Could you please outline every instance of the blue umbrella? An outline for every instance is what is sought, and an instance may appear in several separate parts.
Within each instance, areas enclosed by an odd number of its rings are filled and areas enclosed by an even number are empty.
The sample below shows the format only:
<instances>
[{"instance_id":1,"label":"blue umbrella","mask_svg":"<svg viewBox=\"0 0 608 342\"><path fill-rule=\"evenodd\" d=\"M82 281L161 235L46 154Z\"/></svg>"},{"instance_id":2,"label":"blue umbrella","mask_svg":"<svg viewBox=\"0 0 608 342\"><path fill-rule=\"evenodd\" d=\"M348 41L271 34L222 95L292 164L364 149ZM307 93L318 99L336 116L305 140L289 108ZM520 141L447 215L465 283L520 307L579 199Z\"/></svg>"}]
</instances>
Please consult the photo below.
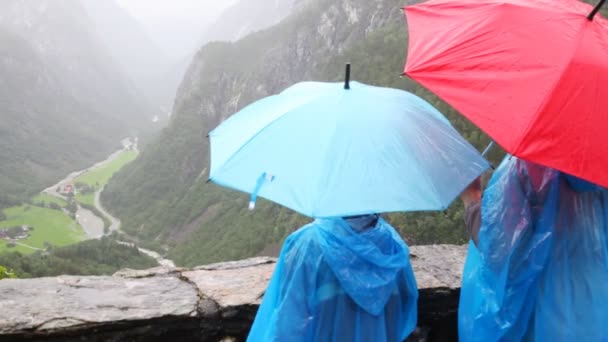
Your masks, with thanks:
<instances>
[{"instance_id":1,"label":"blue umbrella","mask_svg":"<svg viewBox=\"0 0 608 342\"><path fill-rule=\"evenodd\" d=\"M253 208L257 195L308 216L317 218L355 215L384 212L440 210L447 208L463 189L489 167L487 161L455 130L444 116L426 101L412 94L401 90L371 86L355 82L343 88L343 83L304 82L293 85L279 94L262 99L246 107L225 121L210 133L211 157L210 180L223 186L252 194L249 208Z\"/></svg>"}]
</instances>

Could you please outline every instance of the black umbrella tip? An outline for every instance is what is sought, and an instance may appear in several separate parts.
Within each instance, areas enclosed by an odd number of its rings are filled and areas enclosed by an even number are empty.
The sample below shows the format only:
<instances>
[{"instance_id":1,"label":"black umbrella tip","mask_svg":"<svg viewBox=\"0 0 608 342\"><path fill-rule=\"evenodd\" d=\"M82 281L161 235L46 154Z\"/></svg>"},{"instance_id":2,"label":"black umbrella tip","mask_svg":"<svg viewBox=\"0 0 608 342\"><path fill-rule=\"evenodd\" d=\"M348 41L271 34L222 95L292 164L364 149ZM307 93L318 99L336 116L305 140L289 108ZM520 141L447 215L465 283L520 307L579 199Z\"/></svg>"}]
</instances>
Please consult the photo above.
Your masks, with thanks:
<instances>
[{"instance_id":1,"label":"black umbrella tip","mask_svg":"<svg viewBox=\"0 0 608 342\"><path fill-rule=\"evenodd\" d=\"M592 21L601 8L605 2L607 0L600 0L598 3L589 14L587 17L588 20Z\"/></svg>"},{"instance_id":2,"label":"black umbrella tip","mask_svg":"<svg viewBox=\"0 0 608 342\"><path fill-rule=\"evenodd\" d=\"M344 89L350 89L350 63L347 63L345 69L345 80Z\"/></svg>"}]
</instances>

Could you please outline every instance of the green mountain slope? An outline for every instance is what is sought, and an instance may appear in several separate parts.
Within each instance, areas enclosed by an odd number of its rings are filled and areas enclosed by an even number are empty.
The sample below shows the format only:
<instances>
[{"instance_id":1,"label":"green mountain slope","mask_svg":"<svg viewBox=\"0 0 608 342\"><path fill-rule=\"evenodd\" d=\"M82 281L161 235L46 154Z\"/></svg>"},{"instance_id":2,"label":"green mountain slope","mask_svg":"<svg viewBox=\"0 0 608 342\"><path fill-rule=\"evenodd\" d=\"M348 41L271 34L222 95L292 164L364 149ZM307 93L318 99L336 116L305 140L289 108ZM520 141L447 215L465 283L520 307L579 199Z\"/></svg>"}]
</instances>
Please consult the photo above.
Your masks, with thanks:
<instances>
[{"instance_id":1,"label":"green mountain slope","mask_svg":"<svg viewBox=\"0 0 608 342\"><path fill-rule=\"evenodd\" d=\"M119 140L111 141L104 133L111 132L114 125L111 120L104 120L73 98L64 89L56 86L58 79L40 57L25 40L16 34L0 27L0 74L2 78L0 85L0 161L0 208L25 198L47 186L75 168L85 166L112 150ZM121 136L113 135L114 140Z\"/></svg>"},{"instance_id":2,"label":"green mountain slope","mask_svg":"<svg viewBox=\"0 0 608 342\"><path fill-rule=\"evenodd\" d=\"M122 268L145 269L157 266L156 260L141 253L134 247L125 246L117 243L108 237L100 240L90 240L74 245L54 249L49 252L38 252L27 256L17 252L0 254L0 264L13 272L20 278L31 278L64 275L110 275Z\"/></svg>"},{"instance_id":3,"label":"green mountain slope","mask_svg":"<svg viewBox=\"0 0 608 342\"><path fill-rule=\"evenodd\" d=\"M112 60L95 32L92 22L78 2L66 0L52 1L48 0L30 1L7 0L0 3L0 208L25 199L55 182L68 173L85 167L103 158L120 146L120 138L150 129L152 115L120 69Z\"/></svg>"},{"instance_id":4,"label":"green mountain slope","mask_svg":"<svg viewBox=\"0 0 608 342\"><path fill-rule=\"evenodd\" d=\"M316 1L272 28L249 36L235 43L215 43L205 46L195 58L180 88L172 121L159 140L145 148L138 160L121 171L109 185L103 195L104 203L121 218L125 231L143 240L156 242L169 248L169 255L179 264L191 265L275 252L285 235L309 220L286 209L262 201L253 213L247 210L248 195L233 192L206 183L208 166L208 142L205 135L225 118L257 99L280 91L295 82L307 80L332 81L341 80L345 61L353 63L353 79L368 83L408 89L426 97L448 114L471 141L480 147L488 141L469 124L455 115L453 111L410 81L398 76L403 66L407 41L406 27L401 11L402 1L371 1L359 0L325 1ZM391 219L410 242L465 242L460 209L456 206L445 213L427 214L391 215Z\"/></svg>"}]
</instances>

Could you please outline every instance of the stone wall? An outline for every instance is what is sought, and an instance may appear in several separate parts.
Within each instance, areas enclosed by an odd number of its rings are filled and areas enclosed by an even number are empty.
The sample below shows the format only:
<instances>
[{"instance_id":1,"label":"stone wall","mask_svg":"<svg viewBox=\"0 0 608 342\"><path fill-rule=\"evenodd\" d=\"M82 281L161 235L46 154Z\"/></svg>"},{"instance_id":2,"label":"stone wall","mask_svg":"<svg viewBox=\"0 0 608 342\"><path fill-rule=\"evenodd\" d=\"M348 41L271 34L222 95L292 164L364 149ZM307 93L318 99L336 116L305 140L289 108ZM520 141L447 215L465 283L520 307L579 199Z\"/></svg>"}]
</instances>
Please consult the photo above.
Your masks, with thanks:
<instances>
[{"instance_id":1,"label":"stone wall","mask_svg":"<svg viewBox=\"0 0 608 342\"><path fill-rule=\"evenodd\" d=\"M0 280L0 341L242 341L247 334L275 265L275 258L260 257L246 260L197 267L193 269L161 267L143 271L123 270L111 276L94 277L88 276L63 276L51 278ZM420 291L419 306L419 328L413 340L428 340L446 341L455 340L456 316L461 276L466 250L466 246L435 245L411 247L411 258Z\"/></svg>"}]
</instances>

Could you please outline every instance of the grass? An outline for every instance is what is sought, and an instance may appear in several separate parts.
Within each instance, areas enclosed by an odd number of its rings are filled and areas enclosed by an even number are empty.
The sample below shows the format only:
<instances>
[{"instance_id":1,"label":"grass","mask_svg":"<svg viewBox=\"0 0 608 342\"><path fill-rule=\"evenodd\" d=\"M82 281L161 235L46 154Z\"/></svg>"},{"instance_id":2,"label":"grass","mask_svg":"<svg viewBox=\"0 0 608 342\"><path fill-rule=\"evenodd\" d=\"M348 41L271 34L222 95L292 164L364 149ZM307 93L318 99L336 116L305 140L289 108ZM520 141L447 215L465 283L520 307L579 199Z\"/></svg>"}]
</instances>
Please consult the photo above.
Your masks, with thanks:
<instances>
[{"instance_id":1,"label":"grass","mask_svg":"<svg viewBox=\"0 0 608 342\"><path fill-rule=\"evenodd\" d=\"M31 254L35 252L36 250L18 245L14 247L8 247L8 243L4 240L0 240L0 255L4 252L19 252L23 254Z\"/></svg>"},{"instance_id":2,"label":"grass","mask_svg":"<svg viewBox=\"0 0 608 342\"><path fill-rule=\"evenodd\" d=\"M76 194L75 198L78 203L79 201L79 203L91 206L94 206L94 200L95 194L93 193L88 193L86 194Z\"/></svg>"},{"instance_id":3,"label":"grass","mask_svg":"<svg viewBox=\"0 0 608 342\"><path fill-rule=\"evenodd\" d=\"M63 246L75 243L83 240L85 235L79 225L70 217L61 211L28 205L9 208L4 210L7 219L0 222L0 228L16 226L27 225L35 229L28 238L18 241L20 243L34 247L43 249L45 241L55 246ZM0 243L0 253L6 251L17 251L30 254L35 250L22 246L8 247L6 241L2 240Z\"/></svg>"},{"instance_id":4,"label":"grass","mask_svg":"<svg viewBox=\"0 0 608 342\"><path fill-rule=\"evenodd\" d=\"M137 156L137 152L130 150L121 152L117 157L110 162L103 165L80 176L75 179L75 182L79 182L84 183L97 189L104 186L115 173L128 163L134 160Z\"/></svg>"},{"instance_id":5,"label":"grass","mask_svg":"<svg viewBox=\"0 0 608 342\"><path fill-rule=\"evenodd\" d=\"M58 205L62 207L66 206L66 201L60 198L44 193L40 193L32 198L32 202L34 203L38 203L42 202L46 204L52 203L56 203Z\"/></svg>"},{"instance_id":6,"label":"grass","mask_svg":"<svg viewBox=\"0 0 608 342\"><path fill-rule=\"evenodd\" d=\"M110 180L113 175L128 163L134 160L137 156L137 152L132 150L128 150L122 152L111 161L103 165L81 175L75 179L75 183L84 183L98 190L102 187ZM111 224L108 218L96 209L94 203L95 193L88 193L86 194L76 194L75 198L77 202L91 210L104 221L104 224L107 228Z\"/></svg>"},{"instance_id":7,"label":"grass","mask_svg":"<svg viewBox=\"0 0 608 342\"><path fill-rule=\"evenodd\" d=\"M82 241L85 237L85 233L76 221L61 211L29 205L24 205L5 209L6 220L0 222L0 228L27 225L35 228L29 237L18 242L32 247L44 249L44 243L47 242L55 246L63 246ZM137 157L137 151L123 151L111 161L76 178L74 182L81 182L98 189L104 186L117 171ZM65 200L44 193L32 197L32 202L37 204L42 202L46 204L55 203L62 207L67 205ZM76 201L93 211L94 208L94 193L76 194ZM32 253L36 250L23 246L8 247L6 240L0 240L0 253L7 251L16 251L28 254ZM110 225L110 221L95 209L95 214L102 218L106 227Z\"/></svg>"}]
</instances>

